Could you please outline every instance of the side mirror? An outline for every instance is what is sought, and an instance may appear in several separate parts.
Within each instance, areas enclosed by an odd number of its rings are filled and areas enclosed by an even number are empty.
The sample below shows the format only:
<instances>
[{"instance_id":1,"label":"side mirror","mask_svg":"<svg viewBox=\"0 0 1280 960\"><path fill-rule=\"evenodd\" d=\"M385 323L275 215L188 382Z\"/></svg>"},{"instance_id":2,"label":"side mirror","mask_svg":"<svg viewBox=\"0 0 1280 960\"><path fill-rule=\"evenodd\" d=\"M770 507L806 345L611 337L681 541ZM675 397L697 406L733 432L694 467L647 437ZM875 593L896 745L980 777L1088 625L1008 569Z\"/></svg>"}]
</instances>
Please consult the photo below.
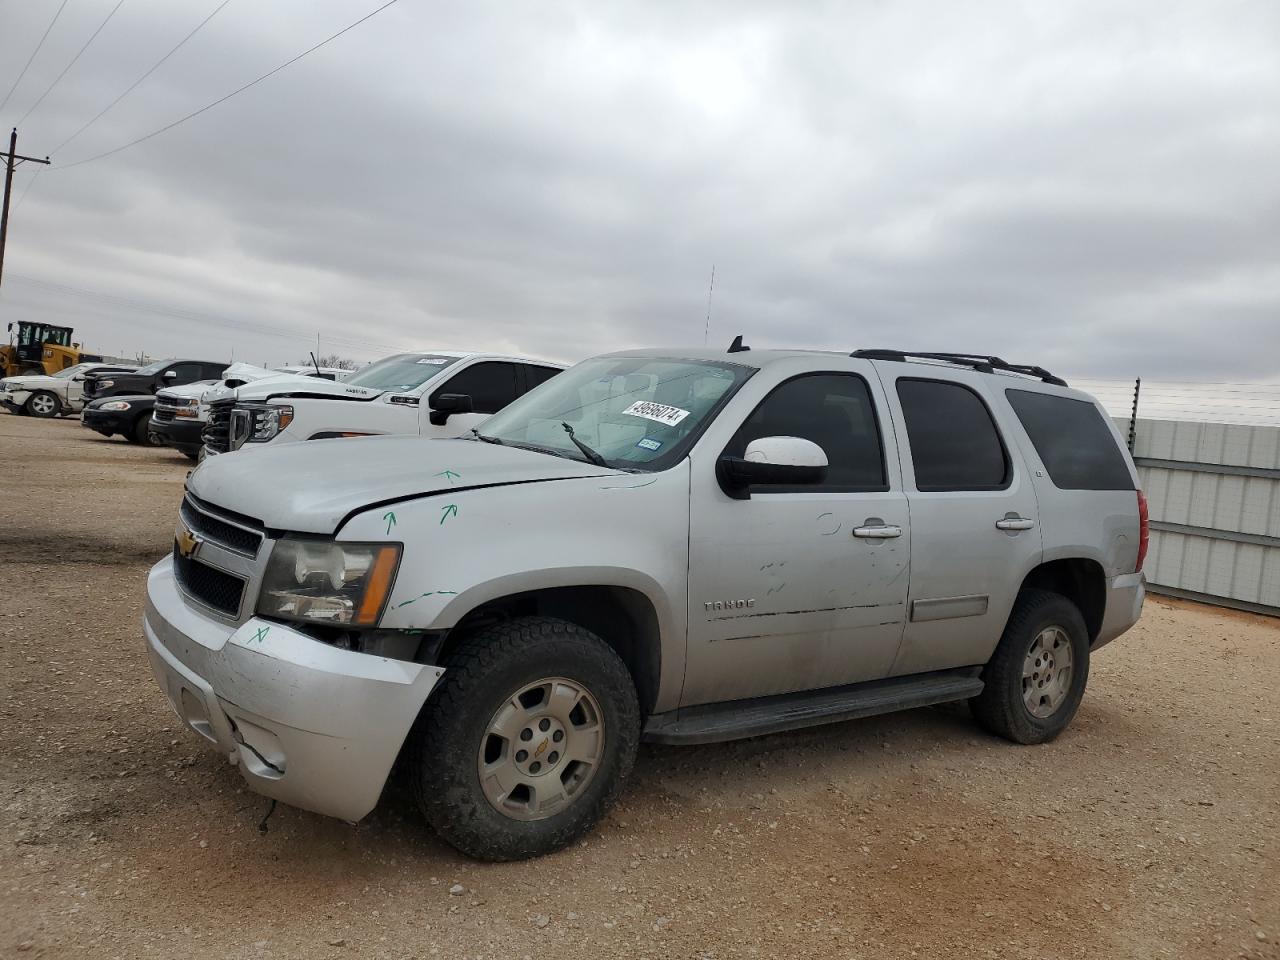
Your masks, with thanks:
<instances>
[{"instance_id":1,"label":"side mirror","mask_svg":"<svg viewBox=\"0 0 1280 960\"><path fill-rule=\"evenodd\" d=\"M71 379L75 382L82 382L86 379L84 375L76 375Z\"/></svg>"},{"instance_id":2,"label":"side mirror","mask_svg":"<svg viewBox=\"0 0 1280 960\"><path fill-rule=\"evenodd\" d=\"M750 485L803 485L820 483L825 479L828 465L827 457L821 447L807 439L785 436L774 436L757 439L748 444L743 457L723 456L717 461L716 477L727 495L737 499L748 499Z\"/></svg>"},{"instance_id":3,"label":"side mirror","mask_svg":"<svg viewBox=\"0 0 1280 960\"><path fill-rule=\"evenodd\" d=\"M167 380L176 379L177 377L177 372L174 370L168 370L163 373L163 378Z\"/></svg>"},{"instance_id":4,"label":"side mirror","mask_svg":"<svg viewBox=\"0 0 1280 960\"><path fill-rule=\"evenodd\" d=\"M473 402L471 396L463 394L441 394L432 401L429 416L429 421L432 425L439 426L445 425L452 414L469 413L473 411Z\"/></svg>"}]
</instances>

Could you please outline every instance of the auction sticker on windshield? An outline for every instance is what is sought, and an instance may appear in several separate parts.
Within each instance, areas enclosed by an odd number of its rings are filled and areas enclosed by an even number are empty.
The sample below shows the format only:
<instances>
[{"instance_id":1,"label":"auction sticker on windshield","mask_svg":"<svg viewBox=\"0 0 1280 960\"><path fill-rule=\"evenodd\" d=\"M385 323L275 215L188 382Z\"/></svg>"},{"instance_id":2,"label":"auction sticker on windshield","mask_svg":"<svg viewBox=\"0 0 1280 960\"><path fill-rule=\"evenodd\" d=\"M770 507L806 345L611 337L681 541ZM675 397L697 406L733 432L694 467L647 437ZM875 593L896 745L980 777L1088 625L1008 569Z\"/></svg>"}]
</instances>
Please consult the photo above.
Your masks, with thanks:
<instances>
[{"instance_id":1,"label":"auction sticker on windshield","mask_svg":"<svg viewBox=\"0 0 1280 960\"><path fill-rule=\"evenodd\" d=\"M448 358L424 357L414 361L418 364L433 365L443 365L448 362Z\"/></svg>"},{"instance_id":2,"label":"auction sticker on windshield","mask_svg":"<svg viewBox=\"0 0 1280 960\"><path fill-rule=\"evenodd\" d=\"M676 426L689 415L690 411L675 407L647 401L637 401L621 412L625 414L644 418L670 426Z\"/></svg>"}]
</instances>

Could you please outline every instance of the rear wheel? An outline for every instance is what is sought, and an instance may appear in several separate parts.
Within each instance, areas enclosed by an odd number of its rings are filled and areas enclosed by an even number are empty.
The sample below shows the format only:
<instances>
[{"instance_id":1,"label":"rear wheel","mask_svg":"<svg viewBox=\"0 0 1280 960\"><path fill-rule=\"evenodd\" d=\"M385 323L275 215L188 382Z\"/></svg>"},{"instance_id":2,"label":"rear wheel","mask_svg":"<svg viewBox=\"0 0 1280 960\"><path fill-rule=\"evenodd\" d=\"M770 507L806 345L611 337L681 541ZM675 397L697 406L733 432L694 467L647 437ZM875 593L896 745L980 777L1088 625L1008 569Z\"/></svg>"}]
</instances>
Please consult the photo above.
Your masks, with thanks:
<instances>
[{"instance_id":1,"label":"rear wheel","mask_svg":"<svg viewBox=\"0 0 1280 960\"><path fill-rule=\"evenodd\" d=\"M448 657L439 687L432 692L412 736L413 782L419 807L441 837L471 857L496 861L533 857L559 849L587 832L611 806L634 760L639 736L640 714L634 682L619 656L597 636L572 623L544 617L521 617L496 625L467 640Z\"/></svg>"},{"instance_id":2,"label":"rear wheel","mask_svg":"<svg viewBox=\"0 0 1280 960\"><path fill-rule=\"evenodd\" d=\"M987 730L1018 743L1029 744L1051 741L1070 723L1080 704L1088 680L1089 644L1087 629L1079 609L1063 595L1043 590L1025 590L1019 595L997 650L983 671L984 691L970 702L975 717Z\"/></svg>"},{"instance_id":3,"label":"rear wheel","mask_svg":"<svg viewBox=\"0 0 1280 960\"><path fill-rule=\"evenodd\" d=\"M58 416L61 412L61 403L56 394L48 391L37 391L30 396L24 406L25 411L32 416L42 418L52 418Z\"/></svg>"}]
</instances>

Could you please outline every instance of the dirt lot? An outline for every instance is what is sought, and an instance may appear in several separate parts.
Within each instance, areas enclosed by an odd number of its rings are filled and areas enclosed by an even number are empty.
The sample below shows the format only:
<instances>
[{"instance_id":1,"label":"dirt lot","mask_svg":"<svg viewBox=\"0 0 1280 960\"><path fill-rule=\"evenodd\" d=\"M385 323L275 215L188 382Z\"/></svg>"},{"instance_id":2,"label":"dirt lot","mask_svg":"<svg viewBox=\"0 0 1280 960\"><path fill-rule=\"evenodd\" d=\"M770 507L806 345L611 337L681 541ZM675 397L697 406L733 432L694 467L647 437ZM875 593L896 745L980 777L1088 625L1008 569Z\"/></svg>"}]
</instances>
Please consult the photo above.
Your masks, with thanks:
<instances>
[{"instance_id":1,"label":"dirt lot","mask_svg":"<svg viewBox=\"0 0 1280 960\"><path fill-rule=\"evenodd\" d=\"M259 833L265 802L243 789L235 770L180 727L151 679L138 630L146 568L168 549L187 463L180 455L98 438L73 421L44 422L0 414L0 625L0 724L0 955L60 957L594 957L1280 957L1280 622L1195 605L1150 601L1140 626L1095 658L1089 692L1074 725L1054 745L1021 749L978 733L963 709L924 710L725 746L644 749L620 806L586 842L542 861L494 866L466 862L422 827L405 793L392 788L374 815L356 828L282 806Z\"/></svg>"}]
</instances>

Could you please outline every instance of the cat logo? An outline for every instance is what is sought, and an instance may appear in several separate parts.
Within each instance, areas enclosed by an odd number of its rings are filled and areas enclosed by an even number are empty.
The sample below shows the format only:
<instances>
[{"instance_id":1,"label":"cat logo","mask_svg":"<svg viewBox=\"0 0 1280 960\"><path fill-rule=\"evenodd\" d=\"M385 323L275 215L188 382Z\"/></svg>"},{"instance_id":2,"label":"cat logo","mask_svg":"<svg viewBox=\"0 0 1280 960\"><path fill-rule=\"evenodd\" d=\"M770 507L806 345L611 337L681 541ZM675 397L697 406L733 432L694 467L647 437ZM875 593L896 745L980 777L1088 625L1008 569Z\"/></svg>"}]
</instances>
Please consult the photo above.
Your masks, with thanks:
<instances>
[{"instance_id":1,"label":"cat logo","mask_svg":"<svg viewBox=\"0 0 1280 960\"><path fill-rule=\"evenodd\" d=\"M175 536L177 549L180 556L186 559L191 559L195 554L199 546L204 541L183 525L179 525Z\"/></svg>"}]
</instances>

